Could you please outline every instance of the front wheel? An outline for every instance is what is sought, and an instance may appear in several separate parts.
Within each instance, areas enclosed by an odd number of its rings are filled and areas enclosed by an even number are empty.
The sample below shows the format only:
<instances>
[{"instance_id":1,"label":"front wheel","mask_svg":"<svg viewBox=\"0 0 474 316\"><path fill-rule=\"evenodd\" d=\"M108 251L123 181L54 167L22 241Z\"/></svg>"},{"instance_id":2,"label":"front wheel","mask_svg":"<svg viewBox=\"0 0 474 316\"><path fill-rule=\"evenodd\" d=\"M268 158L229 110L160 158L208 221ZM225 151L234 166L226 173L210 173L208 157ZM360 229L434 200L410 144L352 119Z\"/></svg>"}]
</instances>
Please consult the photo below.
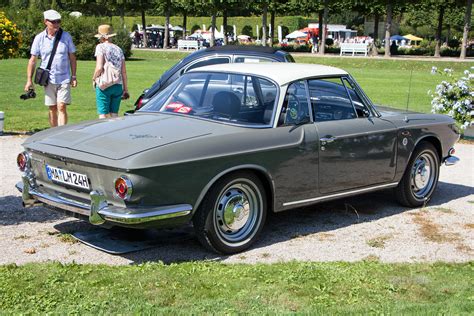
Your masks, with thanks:
<instances>
[{"instance_id":1,"label":"front wheel","mask_svg":"<svg viewBox=\"0 0 474 316\"><path fill-rule=\"evenodd\" d=\"M245 172L239 172L224 177L216 182L210 189L193 218L193 222L196 234L200 242L208 249L219 253L230 254L239 252L247 248L256 240L264 225L266 217L267 210L265 189L258 177L251 173Z\"/></svg>"},{"instance_id":2,"label":"front wheel","mask_svg":"<svg viewBox=\"0 0 474 316\"><path fill-rule=\"evenodd\" d=\"M440 163L439 157L436 150L432 144L425 142L423 142L416 147L411 158L403 177L395 191L398 200L402 205L410 207L416 207L421 206L427 203L431 197L438 183Z\"/></svg>"}]
</instances>

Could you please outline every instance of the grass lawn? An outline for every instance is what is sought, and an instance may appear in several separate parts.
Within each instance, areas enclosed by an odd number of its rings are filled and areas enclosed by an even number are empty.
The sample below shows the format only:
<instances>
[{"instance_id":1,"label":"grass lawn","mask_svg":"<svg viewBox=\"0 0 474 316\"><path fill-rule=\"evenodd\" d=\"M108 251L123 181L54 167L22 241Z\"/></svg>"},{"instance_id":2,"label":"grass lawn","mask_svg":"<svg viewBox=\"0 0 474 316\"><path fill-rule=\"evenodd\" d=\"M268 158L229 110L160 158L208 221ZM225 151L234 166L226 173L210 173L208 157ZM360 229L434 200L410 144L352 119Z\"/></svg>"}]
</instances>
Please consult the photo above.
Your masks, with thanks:
<instances>
[{"instance_id":1,"label":"grass lawn","mask_svg":"<svg viewBox=\"0 0 474 316\"><path fill-rule=\"evenodd\" d=\"M316 312L327 314L341 313L412 314L447 314L456 315L473 313L474 309L473 263L459 264L385 264L369 261L355 263L292 263L267 265L228 265L212 262L192 262L167 265L157 263L128 266L61 265L56 263L0 266L0 314L42 314L46 313L63 314L103 313L112 314L152 314L156 312L170 314L200 314L204 313L233 314L239 313L268 314L296 312L312 314Z\"/></svg>"},{"instance_id":2,"label":"grass lawn","mask_svg":"<svg viewBox=\"0 0 474 316\"><path fill-rule=\"evenodd\" d=\"M436 66L440 69L449 67L459 74L474 63L419 61L409 60L403 61L395 60L366 59L345 57L340 58L296 57L297 62L312 63L318 63L343 68L353 75L372 100L378 104L390 105L399 108L406 108L411 72L412 74L409 109L424 112L430 112L430 99L427 94L428 90L432 89L442 80L442 76L430 74L431 67ZM38 98L24 101L19 99L25 83L27 59L11 59L9 60L0 60L0 111L5 112L5 131L34 131L48 128L47 109L44 105L44 95L42 87L37 87ZM129 75L129 89L131 96L129 100L122 103L120 113L133 108L136 99L144 89L150 87L163 73L187 53L170 52L134 51L133 59L127 62L127 71ZM68 110L70 123L97 118L95 104L95 94L91 84L91 77L96 62L90 61L78 61L78 87L73 90L73 103Z\"/></svg>"}]
</instances>

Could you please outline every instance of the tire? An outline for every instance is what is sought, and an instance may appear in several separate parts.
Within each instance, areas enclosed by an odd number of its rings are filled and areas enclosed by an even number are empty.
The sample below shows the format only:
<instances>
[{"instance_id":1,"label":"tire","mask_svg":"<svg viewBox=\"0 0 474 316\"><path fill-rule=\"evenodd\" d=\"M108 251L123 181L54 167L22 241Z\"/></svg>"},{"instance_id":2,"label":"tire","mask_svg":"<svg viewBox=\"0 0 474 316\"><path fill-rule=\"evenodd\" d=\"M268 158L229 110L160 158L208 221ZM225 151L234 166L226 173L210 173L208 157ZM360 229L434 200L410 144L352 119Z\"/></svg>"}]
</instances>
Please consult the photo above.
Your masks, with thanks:
<instances>
[{"instance_id":1,"label":"tire","mask_svg":"<svg viewBox=\"0 0 474 316\"><path fill-rule=\"evenodd\" d=\"M430 199L437 185L439 176L440 160L435 148L431 143L425 142L421 142L415 149L403 176L395 191L396 196L399 203L405 206L412 207L418 207L426 204Z\"/></svg>"},{"instance_id":2,"label":"tire","mask_svg":"<svg viewBox=\"0 0 474 316\"><path fill-rule=\"evenodd\" d=\"M224 177L218 180L211 188L205 197L193 218L194 229L199 240L204 247L211 251L224 254L229 254L236 253L248 248L257 238L263 227L266 219L267 209L266 195L265 190L261 182L257 176L249 172L237 172Z\"/></svg>"}]
</instances>

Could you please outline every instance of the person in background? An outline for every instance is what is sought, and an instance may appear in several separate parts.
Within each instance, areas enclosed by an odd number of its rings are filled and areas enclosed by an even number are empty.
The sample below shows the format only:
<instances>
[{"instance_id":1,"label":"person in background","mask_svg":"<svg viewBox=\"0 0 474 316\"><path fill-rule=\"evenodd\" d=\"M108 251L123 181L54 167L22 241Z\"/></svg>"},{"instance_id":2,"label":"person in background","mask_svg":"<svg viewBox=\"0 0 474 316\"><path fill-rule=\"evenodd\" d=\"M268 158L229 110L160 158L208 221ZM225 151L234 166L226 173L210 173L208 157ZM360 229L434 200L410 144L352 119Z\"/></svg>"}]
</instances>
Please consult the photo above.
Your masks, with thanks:
<instances>
[{"instance_id":1,"label":"person in background","mask_svg":"<svg viewBox=\"0 0 474 316\"><path fill-rule=\"evenodd\" d=\"M311 38L312 45L312 49L311 52L313 53L317 53L318 51L318 40L319 40L317 35L314 32Z\"/></svg>"},{"instance_id":2,"label":"person in background","mask_svg":"<svg viewBox=\"0 0 474 316\"><path fill-rule=\"evenodd\" d=\"M94 35L99 39L100 43L96 47L95 53L96 59L96 67L92 78L96 93L96 105L99 118L105 118L118 116L119 107L122 99L128 99L129 97L127 85L127 78L124 54L120 47L112 43L111 38L116 35L112 30L110 25L100 25L98 28L98 34ZM96 84L96 79L100 77L104 70L104 66L105 62L109 62L115 67L120 70L120 82L102 90Z\"/></svg>"},{"instance_id":3,"label":"person in background","mask_svg":"<svg viewBox=\"0 0 474 316\"><path fill-rule=\"evenodd\" d=\"M71 104L71 86L76 88L77 84L76 71L77 65L75 53L76 51L71 35L67 32L63 31L52 62L50 71L48 84L44 87L45 93L45 105L49 107L49 122L51 127L59 126L67 124L68 119L67 110L67 105ZM46 69L52 52L55 37L60 28L61 20L61 16L56 10L48 10L43 13L44 17L45 30L35 36L31 49L31 56L28 63L27 70L27 81L24 90L27 91L34 88L32 78L36 65L37 58L41 57L41 68Z\"/></svg>"}]
</instances>

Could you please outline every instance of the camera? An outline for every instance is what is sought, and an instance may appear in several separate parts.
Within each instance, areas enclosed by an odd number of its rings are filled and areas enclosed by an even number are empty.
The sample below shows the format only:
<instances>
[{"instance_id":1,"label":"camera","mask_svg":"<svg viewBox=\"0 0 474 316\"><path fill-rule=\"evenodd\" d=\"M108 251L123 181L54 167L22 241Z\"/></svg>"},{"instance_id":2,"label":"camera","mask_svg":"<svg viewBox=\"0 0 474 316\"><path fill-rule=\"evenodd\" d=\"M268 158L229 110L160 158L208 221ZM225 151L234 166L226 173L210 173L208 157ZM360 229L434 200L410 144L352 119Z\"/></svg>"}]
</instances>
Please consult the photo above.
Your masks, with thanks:
<instances>
[{"instance_id":1,"label":"camera","mask_svg":"<svg viewBox=\"0 0 474 316\"><path fill-rule=\"evenodd\" d=\"M36 97L36 93L35 93L34 89L29 89L26 93L21 95L20 98L20 99L25 100L32 98L35 98Z\"/></svg>"}]
</instances>

